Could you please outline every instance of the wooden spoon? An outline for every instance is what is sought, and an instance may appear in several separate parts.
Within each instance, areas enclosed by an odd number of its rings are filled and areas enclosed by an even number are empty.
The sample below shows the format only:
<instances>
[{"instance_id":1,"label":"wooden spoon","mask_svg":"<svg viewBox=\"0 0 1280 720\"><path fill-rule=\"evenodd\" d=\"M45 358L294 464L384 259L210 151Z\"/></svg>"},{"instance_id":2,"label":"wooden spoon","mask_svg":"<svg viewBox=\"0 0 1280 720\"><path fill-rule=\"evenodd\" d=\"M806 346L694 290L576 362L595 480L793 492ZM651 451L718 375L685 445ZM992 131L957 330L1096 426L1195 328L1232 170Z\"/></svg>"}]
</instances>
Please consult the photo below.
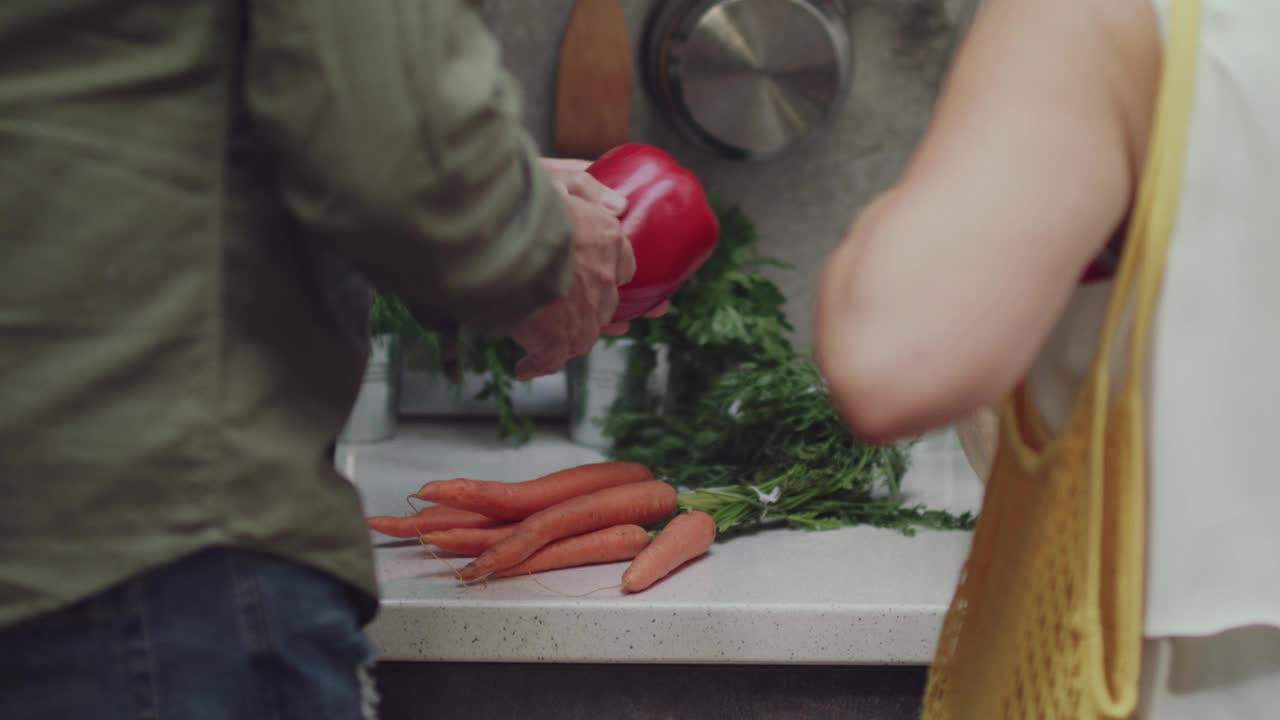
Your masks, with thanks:
<instances>
[{"instance_id":1,"label":"wooden spoon","mask_svg":"<svg viewBox=\"0 0 1280 720\"><path fill-rule=\"evenodd\" d=\"M592 160L613 147L628 142L629 136L634 73L630 38L627 32L624 15L618 0L577 0L560 47L554 127L554 151L557 156Z\"/></svg>"}]
</instances>

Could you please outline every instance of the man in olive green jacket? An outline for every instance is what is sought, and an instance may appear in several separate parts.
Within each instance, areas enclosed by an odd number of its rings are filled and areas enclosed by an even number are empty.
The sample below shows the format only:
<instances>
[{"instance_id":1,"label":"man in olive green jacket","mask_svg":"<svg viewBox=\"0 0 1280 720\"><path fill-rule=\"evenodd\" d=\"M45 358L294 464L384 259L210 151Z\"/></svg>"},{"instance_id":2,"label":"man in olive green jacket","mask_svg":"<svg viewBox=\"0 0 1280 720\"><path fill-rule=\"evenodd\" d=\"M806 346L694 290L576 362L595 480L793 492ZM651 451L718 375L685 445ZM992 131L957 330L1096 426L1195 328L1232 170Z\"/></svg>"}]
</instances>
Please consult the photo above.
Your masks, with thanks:
<instances>
[{"instance_id":1,"label":"man in olive green jacket","mask_svg":"<svg viewBox=\"0 0 1280 720\"><path fill-rule=\"evenodd\" d=\"M370 547L356 491L332 467L332 446L353 400L365 360L366 281L404 298L421 322L445 332L512 333L529 350L521 374L553 373L570 355L586 352L604 327L635 264L616 217L625 202L568 163L544 167L519 123L515 93L494 42L469 4L458 0L395 2L340 0L7 0L0 4L0 717L10 720L93 717L356 718L370 703L364 669L370 654L361 630L377 606Z\"/></svg>"}]
</instances>

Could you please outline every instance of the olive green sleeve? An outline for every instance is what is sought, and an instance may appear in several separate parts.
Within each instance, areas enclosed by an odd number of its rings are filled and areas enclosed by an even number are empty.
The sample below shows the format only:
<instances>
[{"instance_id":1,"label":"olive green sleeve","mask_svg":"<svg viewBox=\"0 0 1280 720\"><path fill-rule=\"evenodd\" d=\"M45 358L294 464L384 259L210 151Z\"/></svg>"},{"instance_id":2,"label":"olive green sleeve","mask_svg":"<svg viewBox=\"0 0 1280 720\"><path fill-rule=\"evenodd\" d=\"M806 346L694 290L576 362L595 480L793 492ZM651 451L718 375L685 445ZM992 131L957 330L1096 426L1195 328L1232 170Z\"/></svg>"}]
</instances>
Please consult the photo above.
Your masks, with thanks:
<instances>
[{"instance_id":1,"label":"olive green sleeve","mask_svg":"<svg viewBox=\"0 0 1280 720\"><path fill-rule=\"evenodd\" d=\"M273 161L282 197L303 228L331 246L376 285L401 297L424 324L460 327L483 333L506 331L538 307L566 293L570 282L572 262L569 225L557 192L537 165L538 153L520 124L516 87L501 65L499 47L470 4L461 0L252 0L245 84L249 111Z\"/></svg>"}]
</instances>

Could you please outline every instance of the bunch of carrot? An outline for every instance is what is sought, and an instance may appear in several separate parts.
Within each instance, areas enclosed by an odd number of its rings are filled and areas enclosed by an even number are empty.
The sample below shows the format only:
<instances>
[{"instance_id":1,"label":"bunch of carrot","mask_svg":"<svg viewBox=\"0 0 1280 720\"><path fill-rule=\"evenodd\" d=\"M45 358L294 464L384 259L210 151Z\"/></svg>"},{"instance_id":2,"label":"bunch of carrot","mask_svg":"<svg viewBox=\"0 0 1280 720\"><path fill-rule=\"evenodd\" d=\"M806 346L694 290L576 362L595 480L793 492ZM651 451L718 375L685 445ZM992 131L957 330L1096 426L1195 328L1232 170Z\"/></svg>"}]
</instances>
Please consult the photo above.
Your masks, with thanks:
<instances>
[{"instance_id":1,"label":"bunch of carrot","mask_svg":"<svg viewBox=\"0 0 1280 720\"><path fill-rule=\"evenodd\" d=\"M407 517L377 516L367 518L370 529L395 537L415 537L446 552L475 558L458 573L462 581L508 577L568 567L632 560L622 577L623 592L641 592L687 562L706 553L715 539L716 527L710 515L697 510L676 515L652 540L646 527L667 519L677 510L676 490L669 484L656 480L647 466L630 462L601 462L573 467L525 482L513 483L466 479L428 481L414 496L435 504Z\"/></svg>"}]
</instances>

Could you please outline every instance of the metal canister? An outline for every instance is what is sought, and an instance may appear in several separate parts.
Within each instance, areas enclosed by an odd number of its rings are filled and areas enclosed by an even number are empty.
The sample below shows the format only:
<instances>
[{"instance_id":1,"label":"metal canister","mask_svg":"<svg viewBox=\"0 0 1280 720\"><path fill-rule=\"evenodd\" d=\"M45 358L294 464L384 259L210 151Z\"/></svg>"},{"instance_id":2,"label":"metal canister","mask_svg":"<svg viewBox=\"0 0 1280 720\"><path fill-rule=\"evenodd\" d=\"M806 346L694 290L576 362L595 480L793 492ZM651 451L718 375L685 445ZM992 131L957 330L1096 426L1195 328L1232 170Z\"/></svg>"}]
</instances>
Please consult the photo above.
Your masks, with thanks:
<instances>
[{"instance_id":1,"label":"metal canister","mask_svg":"<svg viewBox=\"0 0 1280 720\"><path fill-rule=\"evenodd\" d=\"M360 389L339 439L345 443L371 443L384 441L393 437L397 429L399 370L397 344L393 336L385 335L372 338L368 360Z\"/></svg>"},{"instance_id":2,"label":"metal canister","mask_svg":"<svg viewBox=\"0 0 1280 720\"><path fill-rule=\"evenodd\" d=\"M612 446L612 440L604 433L603 422L613 410L651 411L660 409L666 393L668 366L666 347L640 344L628 337L598 343L587 356L571 360L565 369L568 392L569 436L575 443L604 450Z\"/></svg>"}]
</instances>

